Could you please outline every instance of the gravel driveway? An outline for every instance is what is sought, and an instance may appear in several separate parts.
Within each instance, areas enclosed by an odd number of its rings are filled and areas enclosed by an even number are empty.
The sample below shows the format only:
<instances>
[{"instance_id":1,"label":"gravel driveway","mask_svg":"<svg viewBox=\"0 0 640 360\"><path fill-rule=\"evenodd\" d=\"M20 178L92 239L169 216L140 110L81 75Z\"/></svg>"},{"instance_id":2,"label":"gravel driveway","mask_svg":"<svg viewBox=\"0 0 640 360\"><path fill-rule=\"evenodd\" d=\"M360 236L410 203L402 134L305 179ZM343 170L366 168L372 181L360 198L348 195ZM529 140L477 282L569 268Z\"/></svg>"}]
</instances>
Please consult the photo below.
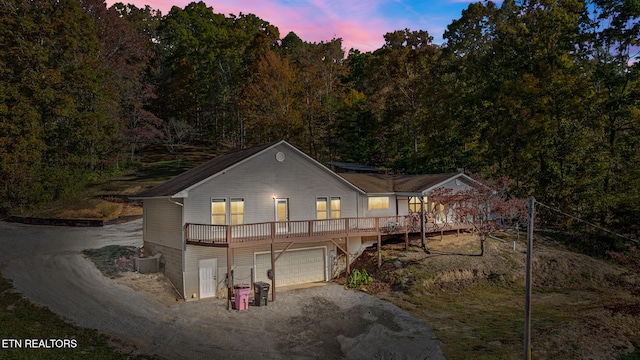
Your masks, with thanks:
<instances>
[{"instance_id":1,"label":"gravel driveway","mask_svg":"<svg viewBox=\"0 0 640 360\"><path fill-rule=\"evenodd\" d=\"M0 271L4 277L12 280L15 288L28 298L80 326L97 329L134 343L141 353L158 355L170 359L425 359L444 359L431 327L395 306L361 292L344 289L336 284L278 292L277 301L265 307L251 307L246 311L226 311L226 300L207 300L192 302L179 302L169 305L102 276L92 263L81 255L81 250L115 244L141 246L142 222L138 221L99 228L76 228L37 226L0 222Z\"/></svg>"}]
</instances>

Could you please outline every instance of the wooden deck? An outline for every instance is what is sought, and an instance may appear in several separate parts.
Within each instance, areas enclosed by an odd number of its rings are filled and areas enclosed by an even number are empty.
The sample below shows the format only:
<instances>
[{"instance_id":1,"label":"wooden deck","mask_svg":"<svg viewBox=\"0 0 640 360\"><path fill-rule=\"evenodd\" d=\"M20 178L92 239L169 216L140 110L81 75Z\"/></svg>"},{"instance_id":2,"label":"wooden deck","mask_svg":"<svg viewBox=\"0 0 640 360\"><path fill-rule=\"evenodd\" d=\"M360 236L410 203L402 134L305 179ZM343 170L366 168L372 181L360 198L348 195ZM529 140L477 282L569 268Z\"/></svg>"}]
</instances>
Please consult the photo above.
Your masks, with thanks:
<instances>
[{"instance_id":1,"label":"wooden deck","mask_svg":"<svg viewBox=\"0 0 640 360\"><path fill-rule=\"evenodd\" d=\"M356 236L377 236L378 266L381 266L381 240L384 235L403 235L405 242L405 249L408 248L409 233L421 233L422 229L420 216L404 216L372 217L364 218L349 218L279 222L270 222L235 225L218 225L187 223L185 229L186 244L201 246L223 247L227 249L227 289L228 309L232 309L231 300L233 292L231 286L232 258L230 249L265 244L271 244L271 267L273 271L271 281L271 293L272 301L276 301L276 263L280 256L291 246L295 243L330 241L346 256L345 272L350 274L350 264L349 237ZM440 233L471 228L470 224L458 223L442 223L426 222L424 229L424 234ZM286 247L276 256L275 243L287 243Z\"/></svg>"},{"instance_id":2,"label":"wooden deck","mask_svg":"<svg viewBox=\"0 0 640 360\"><path fill-rule=\"evenodd\" d=\"M387 217L348 218L321 220L313 220L278 222L271 222L235 225L216 225L187 223L185 233L186 243L192 245L222 247L242 247L251 246L266 243L328 241L332 239L345 238L357 236L407 235L411 233L421 233L421 226L419 217L411 216L389 216ZM454 223L439 223L428 222L425 227L425 233L441 233L445 231L456 231L470 228L470 224Z\"/></svg>"}]
</instances>

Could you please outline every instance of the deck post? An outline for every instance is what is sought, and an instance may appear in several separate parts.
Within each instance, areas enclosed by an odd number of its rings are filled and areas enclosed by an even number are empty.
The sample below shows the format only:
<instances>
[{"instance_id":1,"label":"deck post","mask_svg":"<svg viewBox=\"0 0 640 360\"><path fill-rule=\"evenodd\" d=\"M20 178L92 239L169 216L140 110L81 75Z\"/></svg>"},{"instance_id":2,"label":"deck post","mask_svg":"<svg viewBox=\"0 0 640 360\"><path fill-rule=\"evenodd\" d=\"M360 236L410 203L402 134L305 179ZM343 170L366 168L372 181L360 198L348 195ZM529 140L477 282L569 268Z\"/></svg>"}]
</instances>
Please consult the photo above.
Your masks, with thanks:
<instances>
[{"instance_id":1,"label":"deck post","mask_svg":"<svg viewBox=\"0 0 640 360\"><path fill-rule=\"evenodd\" d=\"M346 265L346 274L347 276L350 275L350 260L349 241L349 237L347 236L345 241L345 245Z\"/></svg>"},{"instance_id":2,"label":"deck post","mask_svg":"<svg viewBox=\"0 0 640 360\"><path fill-rule=\"evenodd\" d=\"M231 267L232 269L231 263L232 259L231 254L231 250L228 245L227 248L227 299L228 303L227 308L228 310L232 310L232 299L231 301L232 293L232 286Z\"/></svg>"},{"instance_id":3,"label":"deck post","mask_svg":"<svg viewBox=\"0 0 640 360\"><path fill-rule=\"evenodd\" d=\"M405 243L405 251L409 250L408 249L409 240L408 231L408 226L406 226L405 229L404 239Z\"/></svg>"},{"instance_id":4,"label":"deck post","mask_svg":"<svg viewBox=\"0 0 640 360\"><path fill-rule=\"evenodd\" d=\"M426 230L425 211L424 200L424 196L420 196L421 214L421 244L422 248L426 248Z\"/></svg>"},{"instance_id":5,"label":"deck post","mask_svg":"<svg viewBox=\"0 0 640 360\"><path fill-rule=\"evenodd\" d=\"M275 259L275 233L276 235L275 228L275 223L271 223L271 264L272 276L271 283L272 281L271 287L272 301L275 302L276 298L276 282Z\"/></svg>"},{"instance_id":6,"label":"deck post","mask_svg":"<svg viewBox=\"0 0 640 360\"><path fill-rule=\"evenodd\" d=\"M378 268L381 268L382 261L381 252L381 236L382 235L378 234L377 238L378 262L377 264Z\"/></svg>"}]
</instances>

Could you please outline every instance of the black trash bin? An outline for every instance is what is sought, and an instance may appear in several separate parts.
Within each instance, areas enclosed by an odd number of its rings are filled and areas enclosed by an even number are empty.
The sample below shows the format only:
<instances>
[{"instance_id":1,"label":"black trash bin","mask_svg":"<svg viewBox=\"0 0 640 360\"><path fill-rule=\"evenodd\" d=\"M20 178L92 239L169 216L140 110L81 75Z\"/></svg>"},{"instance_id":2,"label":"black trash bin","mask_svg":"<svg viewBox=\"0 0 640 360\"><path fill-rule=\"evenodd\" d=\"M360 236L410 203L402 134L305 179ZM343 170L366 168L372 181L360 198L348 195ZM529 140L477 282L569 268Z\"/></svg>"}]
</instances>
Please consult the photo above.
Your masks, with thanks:
<instances>
[{"instance_id":1,"label":"black trash bin","mask_svg":"<svg viewBox=\"0 0 640 360\"><path fill-rule=\"evenodd\" d=\"M254 296L255 294L254 305L257 306L266 306L267 302L268 294L270 286L268 283L262 282L258 282L254 283Z\"/></svg>"}]
</instances>

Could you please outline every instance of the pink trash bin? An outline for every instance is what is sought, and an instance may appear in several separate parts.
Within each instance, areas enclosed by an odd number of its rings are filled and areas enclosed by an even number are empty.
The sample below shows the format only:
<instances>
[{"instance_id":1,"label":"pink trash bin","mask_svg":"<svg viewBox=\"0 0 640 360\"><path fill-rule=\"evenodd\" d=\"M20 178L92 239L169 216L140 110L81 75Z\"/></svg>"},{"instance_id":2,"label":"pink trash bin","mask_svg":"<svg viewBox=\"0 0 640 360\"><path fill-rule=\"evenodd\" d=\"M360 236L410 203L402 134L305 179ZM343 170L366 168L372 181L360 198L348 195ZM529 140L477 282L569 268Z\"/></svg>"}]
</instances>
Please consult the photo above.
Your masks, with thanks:
<instances>
[{"instance_id":1,"label":"pink trash bin","mask_svg":"<svg viewBox=\"0 0 640 360\"><path fill-rule=\"evenodd\" d=\"M248 310L248 302L250 287L248 284L239 284L234 286L235 292L235 306L236 310Z\"/></svg>"}]
</instances>

